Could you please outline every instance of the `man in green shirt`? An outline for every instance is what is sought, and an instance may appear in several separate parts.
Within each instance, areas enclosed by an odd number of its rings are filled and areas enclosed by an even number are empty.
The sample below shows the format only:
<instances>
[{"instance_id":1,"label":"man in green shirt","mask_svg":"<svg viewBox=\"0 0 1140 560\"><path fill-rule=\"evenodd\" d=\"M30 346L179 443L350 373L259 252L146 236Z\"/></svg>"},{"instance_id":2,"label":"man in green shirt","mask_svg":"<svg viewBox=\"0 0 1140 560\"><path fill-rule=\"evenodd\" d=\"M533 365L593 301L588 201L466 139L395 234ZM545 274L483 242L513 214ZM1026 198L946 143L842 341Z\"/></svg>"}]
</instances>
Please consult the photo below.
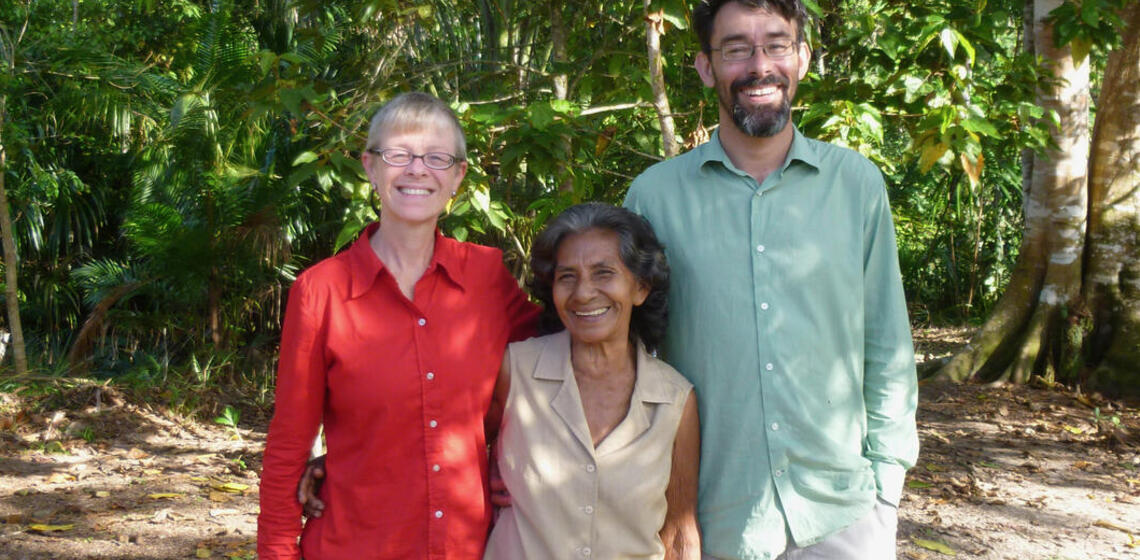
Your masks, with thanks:
<instances>
[{"instance_id":1,"label":"man in green shirt","mask_svg":"<svg viewBox=\"0 0 1140 560\"><path fill-rule=\"evenodd\" d=\"M882 175L873 164L855 152L803 137L788 120L798 81L807 73L810 51L803 39L804 9L799 0L702 0L693 14L702 49L694 62L704 84L717 90L720 126L710 141L685 154L651 167L633 181L624 205L647 217L665 244L672 269L671 318L662 356L695 384L702 414L702 456L699 486L699 515L706 558L729 559L814 558L863 560L894 557L898 506L906 470L916 462L918 447L915 419L917 380L891 216Z\"/></svg>"}]
</instances>

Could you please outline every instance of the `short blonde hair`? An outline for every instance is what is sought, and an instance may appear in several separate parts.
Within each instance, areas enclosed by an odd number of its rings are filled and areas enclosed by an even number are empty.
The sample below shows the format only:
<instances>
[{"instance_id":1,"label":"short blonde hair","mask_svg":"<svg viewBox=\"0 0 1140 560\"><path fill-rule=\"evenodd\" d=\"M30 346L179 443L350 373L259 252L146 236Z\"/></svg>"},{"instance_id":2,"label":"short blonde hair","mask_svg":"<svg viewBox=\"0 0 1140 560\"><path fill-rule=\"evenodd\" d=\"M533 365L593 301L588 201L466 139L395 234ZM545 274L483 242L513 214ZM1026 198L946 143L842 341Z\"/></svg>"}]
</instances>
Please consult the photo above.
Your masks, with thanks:
<instances>
[{"instance_id":1,"label":"short blonde hair","mask_svg":"<svg viewBox=\"0 0 1140 560\"><path fill-rule=\"evenodd\" d=\"M437 128L450 128L454 131L456 156L460 160L466 159L466 143L464 134L458 119L449 106L435 96L421 92L408 92L399 95L388 102L375 113L370 124L366 149L371 150L379 147L383 138L386 134Z\"/></svg>"}]
</instances>

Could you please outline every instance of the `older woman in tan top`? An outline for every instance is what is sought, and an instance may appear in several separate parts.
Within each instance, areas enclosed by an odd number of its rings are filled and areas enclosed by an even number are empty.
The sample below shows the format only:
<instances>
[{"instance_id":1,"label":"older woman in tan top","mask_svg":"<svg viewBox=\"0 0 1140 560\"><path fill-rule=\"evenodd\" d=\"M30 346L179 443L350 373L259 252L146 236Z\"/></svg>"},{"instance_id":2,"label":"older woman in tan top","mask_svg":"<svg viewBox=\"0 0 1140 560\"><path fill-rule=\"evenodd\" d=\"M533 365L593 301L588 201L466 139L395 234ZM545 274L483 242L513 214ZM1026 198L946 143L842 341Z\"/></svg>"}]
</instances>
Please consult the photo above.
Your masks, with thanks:
<instances>
[{"instance_id":1,"label":"older woman in tan top","mask_svg":"<svg viewBox=\"0 0 1140 560\"><path fill-rule=\"evenodd\" d=\"M488 541L484 559L549 559L700 558L700 538L695 514L699 452L699 423L695 396L690 385L679 373L649 354L664 334L669 271L662 248L646 221L628 210L598 203L574 206L550 222L532 248L533 292L545 305L544 330L553 334L510 345L502 365L491 410L504 410L495 450L498 468L514 505L503 509Z\"/></svg>"}]
</instances>

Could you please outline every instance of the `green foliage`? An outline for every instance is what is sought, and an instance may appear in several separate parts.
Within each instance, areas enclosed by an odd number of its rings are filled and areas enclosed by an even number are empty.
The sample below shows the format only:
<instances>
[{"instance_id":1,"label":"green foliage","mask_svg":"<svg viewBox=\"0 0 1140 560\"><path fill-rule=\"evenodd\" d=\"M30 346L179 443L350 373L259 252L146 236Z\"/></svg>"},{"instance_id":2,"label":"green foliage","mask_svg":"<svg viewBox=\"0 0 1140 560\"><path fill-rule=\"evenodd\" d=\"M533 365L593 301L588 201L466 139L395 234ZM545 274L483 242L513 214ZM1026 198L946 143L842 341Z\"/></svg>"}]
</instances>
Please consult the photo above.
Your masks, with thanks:
<instances>
[{"instance_id":1,"label":"green foliage","mask_svg":"<svg viewBox=\"0 0 1140 560\"><path fill-rule=\"evenodd\" d=\"M1082 0L1065 2L1049 14L1048 20L1054 25L1053 39L1056 46L1071 45L1074 58L1078 62L1084 60L1093 48L1109 50L1119 44L1120 36L1118 31L1123 25L1119 12L1129 0Z\"/></svg>"},{"instance_id":2,"label":"green foliage","mask_svg":"<svg viewBox=\"0 0 1140 560\"><path fill-rule=\"evenodd\" d=\"M79 366L183 410L205 410L220 401L205 395L231 385L245 399L265 405L271 399L274 359L287 288L298 271L348 245L378 212L358 157L372 112L394 95L412 89L432 92L453 106L468 138L469 175L439 225L448 236L502 247L514 273L523 276L529 244L546 219L585 199L619 203L631 179L664 154L646 58L645 21L660 14L664 76L677 129L688 148L704 140L717 121L718 100L690 67L697 50L684 0L541 2L518 0L326 0L88 0L69 2L11 2L0 5L0 30L14 62L0 80L9 108L2 135L21 257L19 286L33 351L44 371L66 372L68 353L81 349ZM1050 145L1043 112L1033 101L1037 85L1051 79L1021 47L1022 3L1011 0L936 0L919 4L871 0L805 1L815 20L807 31L814 60L797 96L796 123L805 134L857 149L883 169L895 211L904 279L916 321L976 321L994 304L1017 258L1021 226L1021 154ZM1118 0L1069 1L1053 14L1060 41L1087 42L1096 64L1116 40Z\"/></svg>"}]
</instances>

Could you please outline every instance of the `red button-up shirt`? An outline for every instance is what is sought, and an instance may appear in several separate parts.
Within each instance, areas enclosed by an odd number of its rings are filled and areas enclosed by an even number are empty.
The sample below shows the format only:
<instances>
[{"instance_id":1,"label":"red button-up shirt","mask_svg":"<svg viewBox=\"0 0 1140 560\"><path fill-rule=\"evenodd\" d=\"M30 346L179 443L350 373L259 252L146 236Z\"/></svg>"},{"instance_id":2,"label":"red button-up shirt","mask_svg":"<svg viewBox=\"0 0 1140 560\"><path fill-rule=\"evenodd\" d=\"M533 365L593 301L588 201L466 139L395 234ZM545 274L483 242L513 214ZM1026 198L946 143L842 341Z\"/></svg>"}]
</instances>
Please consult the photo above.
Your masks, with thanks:
<instances>
[{"instance_id":1,"label":"red button-up shirt","mask_svg":"<svg viewBox=\"0 0 1140 560\"><path fill-rule=\"evenodd\" d=\"M275 410L264 455L258 524L258 553L261 560L304 557L309 560L386 558L481 559L491 513L487 489L487 460L484 423L506 343L532 335L537 312L504 266L500 250L455 241L437 234L432 260L409 301L369 244L375 223L346 251L306 270L291 287L281 343ZM324 515L303 525L295 491L320 422L325 423L327 479L319 495L326 505Z\"/></svg>"}]
</instances>

